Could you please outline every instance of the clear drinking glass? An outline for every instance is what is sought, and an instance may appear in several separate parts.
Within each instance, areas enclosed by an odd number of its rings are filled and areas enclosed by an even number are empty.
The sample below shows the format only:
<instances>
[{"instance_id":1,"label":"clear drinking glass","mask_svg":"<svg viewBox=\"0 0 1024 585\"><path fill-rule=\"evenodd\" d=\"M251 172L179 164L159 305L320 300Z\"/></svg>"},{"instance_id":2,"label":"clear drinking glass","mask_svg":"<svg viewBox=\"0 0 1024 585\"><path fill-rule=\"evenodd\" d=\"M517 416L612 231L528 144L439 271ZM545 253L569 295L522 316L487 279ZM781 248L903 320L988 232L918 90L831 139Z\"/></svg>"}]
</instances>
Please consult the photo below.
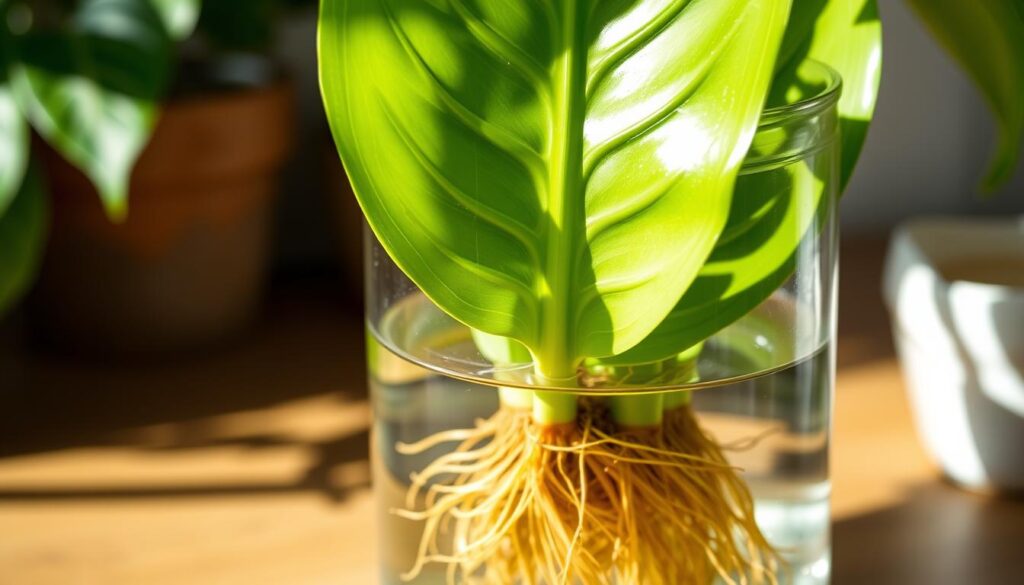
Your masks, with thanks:
<instances>
[{"instance_id":1,"label":"clear drinking glass","mask_svg":"<svg viewBox=\"0 0 1024 585\"><path fill-rule=\"evenodd\" d=\"M835 287L837 272L838 125L836 109L841 83L835 71L817 64L806 76L814 97L766 109L737 183L737 198L751 197L740 203L756 205L766 236L789 229L800 242L784 267L779 268L788 278L747 314L708 339L696 362L697 375L669 375L638 385L625 378L604 380L593 389L596 395L692 391L692 404L701 426L714 437L753 495L758 526L783 559L777 578L784 584L826 584L830 578L829 444L834 376ZM529 364L494 365L480 353L468 329L441 311L402 273L368 231L367 273L367 339L374 414L372 457L379 526L382 583L447 583L444 564L432 564L410 582L400 576L415 563L424 523L402 518L394 512L405 507L411 476L456 446L443 443L413 455L398 448L444 431L471 428L499 408L499 387L529 386Z\"/></svg>"}]
</instances>

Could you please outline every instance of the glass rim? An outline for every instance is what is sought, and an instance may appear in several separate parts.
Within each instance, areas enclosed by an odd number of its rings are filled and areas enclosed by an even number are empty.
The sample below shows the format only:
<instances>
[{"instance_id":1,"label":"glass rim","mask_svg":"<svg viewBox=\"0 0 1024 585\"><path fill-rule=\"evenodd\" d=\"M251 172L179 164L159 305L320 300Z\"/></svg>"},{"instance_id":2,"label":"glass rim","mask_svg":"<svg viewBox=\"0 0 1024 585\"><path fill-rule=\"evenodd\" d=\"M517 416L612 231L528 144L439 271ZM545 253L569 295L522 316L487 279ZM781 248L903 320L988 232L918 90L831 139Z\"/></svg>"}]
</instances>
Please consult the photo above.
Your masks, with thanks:
<instances>
[{"instance_id":1,"label":"glass rim","mask_svg":"<svg viewBox=\"0 0 1024 585\"><path fill-rule=\"evenodd\" d=\"M603 387L589 387L576 384L576 378L564 384L548 382L544 383L514 374L532 372L532 363L526 362L496 367L492 364L486 368L487 374L460 369L457 364L466 362L449 356L441 360L434 360L413 353L390 334L390 319L398 317L404 305L420 303L434 304L428 297L421 293L408 296L399 301L377 322L368 318L365 323L370 335L389 352L400 359L431 372L453 379L489 387L558 393L567 393L584 396L635 395L649 395L685 391L713 390L719 387L741 383L785 370L825 350L831 340L816 340L787 358L740 373L719 377L686 381L661 381L640 384L628 383ZM461 323L444 337L445 342L472 340L471 329ZM793 309L800 310L798 305L792 304ZM792 303L784 299L775 299L782 302ZM507 375L500 377L494 375L500 373Z\"/></svg>"},{"instance_id":2,"label":"glass rim","mask_svg":"<svg viewBox=\"0 0 1024 585\"><path fill-rule=\"evenodd\" d=\"M764 108L758 125L758 130L776 125L780 121L795 118L809 117L820 113L837 104L842 94L843 86L841 74L826 63L815 60L809 60L804 64L815 74L820 74L825 85L823 89L811 96L799 100L791 104L786 104Z\"/></svg>"}]
</instances>

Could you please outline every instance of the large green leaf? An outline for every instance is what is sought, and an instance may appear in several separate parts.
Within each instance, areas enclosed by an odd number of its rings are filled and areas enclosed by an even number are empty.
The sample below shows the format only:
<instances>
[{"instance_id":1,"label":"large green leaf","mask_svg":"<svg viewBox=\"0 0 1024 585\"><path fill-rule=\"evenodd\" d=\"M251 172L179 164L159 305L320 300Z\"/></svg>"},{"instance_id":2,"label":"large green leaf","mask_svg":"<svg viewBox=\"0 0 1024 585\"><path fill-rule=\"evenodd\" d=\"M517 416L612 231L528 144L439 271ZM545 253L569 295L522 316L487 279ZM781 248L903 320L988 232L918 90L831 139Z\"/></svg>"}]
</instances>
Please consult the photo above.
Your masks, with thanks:
<instances>
[{"instance_id":1,"label":"large green leaf","mask_svg":"<svg viewBox=\"0 0 1024 585\"><path fill-rule=\"evenodd\" d=\"M806 76L808 60L823 62L839 72L843 81L843 93L838 106L842 136L841 185L843 189L848 184L860 155L876 105L882 67L882 26L876 0L803 0L794 3L793 15L784 46L787 53L781 56L770 99L773 104L792 103L810 97L816 90L816 84Z\"/></svg>"},{"instance_id":2,"label":"large green leaf","mask_svg":"<svg viewBox=\"0 0 1024 585\"><path fill-rule=\"evenodd\" d=\"M768 104L777 106L802 102L823 92L822 74L816 63L825 63L840 72L844 89L838 104L841 144L840 176L833 178L829 168L812 168L831 162L823 157L768 173L758 173L743 177L737 184L729 225L699 276L667 318L642 343L611 361L618 363L642 363L658 361L681 352L734 322L765 300L793 274L798 246L818 233L807 230L821 223L812 221L829 207L822 198L832 186L825 181L836 181L840 190L848 183L861 152L877 98L881 69L882 31L875 0L803 0L794 3ZM788 139L770 136L764 141L769 144L788 144ZM825 117L821 122L830 127L834 122Z\"/></svg>"},{"instance_id":3,"label":"large green leaf","mask_svg":"<svg viewBox=\"0 0 1024 585\"><path fill-rule=\"evenodd\" d=\"M822 157L791 164L773 171L739 176L729 225L714 252L702 268L699 276L671 312L645 340L626 353L604 360L610 364L638 364L658 362L687 350L744 316L773 294L795 271L799 246L809 238L817 237L819 230L811 228L820 225L830 206L827 178L831 171L832 159Z\"/></svg>"},{"instance_id":4,"label":"large green leaf","mask_svg":"<svg viewBox=\"0 0 1024 585\"><path fill-rule=\"evenodd\" d=\"M8 71L10 60L8 41L5 27L0 24L0 217L2 217L21 186L28 163L29 138L27 125L18 107L8 80ZM0 17L4 17L4 11L0 10Z\"/></svg>"},{"instance_id":5,"label":"large green leaf","mask_svg":"<svg viewBox=\"0 0 1024 585\"><path fill-rule=\"evenodd\" d=\"M34 127L55 149L89 176L97 187L110 215L115 218L122 217L126 210L128 184L132 168L149 138L156 120L156 103L166 84L171 55L171 41L159 15L148 0L85 0L67 31L29 34L18 41L19 64L13 68L12 79L18 101Z\"/></svg>"},{"instance_id":6,"label":"large green leaf","mask_svg":"<svg viewBox=\"0 0 1024 585\"><path fill-rule=\"evenodd\" d=\"M541 374L555 379L571 376L581 357L617 354L639 342L660 322L693 281L725 225L736 172L749 145L766 94L789 9L787 0L631 0L538 2L534 0L325 0L320 7L320 77L328 115L344 162L371 227L400 267L444 310L475 329L519 340L532 351Z\"/></svg>"},{"instance_id":7,"label":"large green leaf","mask_svg":"<svg viewBox=\"0 0 1024 585\"><path fill-rule=\"evenodd\" d=\"M998 122L999 136L997 151L982 185L989 190L997 188L1011 178L1019 160L1024 129L1024 2L1017 0L908 0L934 33L974 80L986 98Z\"/></svg>"},{"instance_id":8,"label":"large green leaf","mask_svg":"<svg viewBox=\"0 0 1024 585\"><path fill-rule=\"evenodd\" d=\"M46 202L36 173L29 171L26 176L16 197L5 214L0 217L0 318L24 295L34 279L41 259L44 246L47 220Z\"/></svg>"}]
</instances>

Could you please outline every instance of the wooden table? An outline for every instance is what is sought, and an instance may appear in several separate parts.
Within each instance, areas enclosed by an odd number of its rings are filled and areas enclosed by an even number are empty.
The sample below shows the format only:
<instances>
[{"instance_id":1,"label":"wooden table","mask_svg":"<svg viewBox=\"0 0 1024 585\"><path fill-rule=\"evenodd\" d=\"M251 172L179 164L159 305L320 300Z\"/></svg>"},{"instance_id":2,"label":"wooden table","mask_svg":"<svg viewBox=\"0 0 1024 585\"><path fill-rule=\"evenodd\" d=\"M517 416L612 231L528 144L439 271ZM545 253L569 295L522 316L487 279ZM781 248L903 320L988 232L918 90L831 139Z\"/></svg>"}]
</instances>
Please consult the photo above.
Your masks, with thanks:
<instances>
[{"instance_id":1,"label":"wooden table","mask_svg":"<svg viewBox=\"0 0 1024 585\"><path fill-rule=\"evenodd\" d=\"M277 288L264 322L236 347L166 363L101 364L30 350L17 343L0 346L0 585L74 584L374 584L375 535L366 456L368 415L363 374L362 332L359 319L337 287L301 282ZM968 494L945 484L925 457L914 434L877 289L882 243L859 239L845 247L840 354L833 457L834 497L834 584L977 585L1017 583L1024 566L1024 503Z\"/></svg>"}]
</instances>

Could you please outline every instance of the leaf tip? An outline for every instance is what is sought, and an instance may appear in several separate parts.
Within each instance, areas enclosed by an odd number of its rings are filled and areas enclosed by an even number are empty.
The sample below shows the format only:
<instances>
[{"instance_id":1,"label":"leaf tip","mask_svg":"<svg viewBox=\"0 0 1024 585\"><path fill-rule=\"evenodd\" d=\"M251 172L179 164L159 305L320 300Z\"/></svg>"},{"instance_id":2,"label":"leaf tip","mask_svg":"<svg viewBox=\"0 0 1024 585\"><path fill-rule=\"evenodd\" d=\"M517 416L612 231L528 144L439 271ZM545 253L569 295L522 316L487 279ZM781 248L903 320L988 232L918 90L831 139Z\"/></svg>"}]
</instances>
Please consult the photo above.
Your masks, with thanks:
<instances>
[{"instance_id":1,"label":"leaf tip","mask_svg":"<svg viewBox=\"0 0 1024 585\"><path fill-rule=\"evenodd\" d=\"M123 189L105 190L101 194L101 198L107 218L112 222L118 224L122 224L127 220L128 212L128 200L126 191Z\"/></svg>"}]
</instances>

